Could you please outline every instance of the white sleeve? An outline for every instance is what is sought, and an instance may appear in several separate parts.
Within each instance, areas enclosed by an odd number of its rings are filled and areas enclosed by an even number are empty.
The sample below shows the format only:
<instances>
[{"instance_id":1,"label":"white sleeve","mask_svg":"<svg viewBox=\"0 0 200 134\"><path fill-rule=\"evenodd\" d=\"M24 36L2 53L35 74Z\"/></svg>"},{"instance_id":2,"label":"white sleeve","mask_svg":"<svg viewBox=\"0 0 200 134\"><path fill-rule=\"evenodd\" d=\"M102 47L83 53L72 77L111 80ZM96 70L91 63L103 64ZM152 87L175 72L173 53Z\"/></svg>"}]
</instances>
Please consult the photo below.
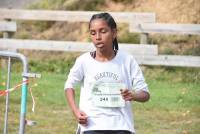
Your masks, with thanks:
<instances>
[{"instance_id":1,"label":"white sleeve","mask_svg":"<svg viewBox=\"0 0 200 134\"><path fill-rule=\"evenodd\" d=\"M134 90L137 91L142 90L148 92L149 92L148 89L148 87L146 83L142 72L138 64L134 58L132 56L131 63L131 71L132 85Z\"/></svg>"},{"instance_id":2,"label":"white sleeve","mask_svg":"<svg viewBox=\"0 0 200 134\"><path fill-rule=\"evenodd\" d=\"M64 89L67 90L69 88L75 88L76 85L82 81L84 75L83 71L82 62L80 59L77 59L75 63L72 68L71 68L67 79L65 83Z\"/></svg>"}]
</instances>

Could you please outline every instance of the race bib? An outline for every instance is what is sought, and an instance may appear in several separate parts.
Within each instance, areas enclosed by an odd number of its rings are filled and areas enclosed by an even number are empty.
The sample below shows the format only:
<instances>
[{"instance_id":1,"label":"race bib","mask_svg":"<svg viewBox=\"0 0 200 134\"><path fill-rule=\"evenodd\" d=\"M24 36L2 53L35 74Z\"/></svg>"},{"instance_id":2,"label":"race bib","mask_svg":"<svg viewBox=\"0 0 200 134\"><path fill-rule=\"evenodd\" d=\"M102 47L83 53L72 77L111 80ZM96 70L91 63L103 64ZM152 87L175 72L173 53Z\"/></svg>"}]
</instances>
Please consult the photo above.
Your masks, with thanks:
<instances>
[{"instance_id":1,"label":"race bib","mask_svg":"<svg viewBox=\"0 0 200 134\"><path fill-rule=\"evenodd\" d=\"M125 106L125 102L123 98L122 97L120 90L120 89L124 89L125 88L125 84L121 83L100 83L102 84L95 85L92 90L92 101L94 105L94 106L103 107L123 107Z\"/></svg>"}]
</instances>

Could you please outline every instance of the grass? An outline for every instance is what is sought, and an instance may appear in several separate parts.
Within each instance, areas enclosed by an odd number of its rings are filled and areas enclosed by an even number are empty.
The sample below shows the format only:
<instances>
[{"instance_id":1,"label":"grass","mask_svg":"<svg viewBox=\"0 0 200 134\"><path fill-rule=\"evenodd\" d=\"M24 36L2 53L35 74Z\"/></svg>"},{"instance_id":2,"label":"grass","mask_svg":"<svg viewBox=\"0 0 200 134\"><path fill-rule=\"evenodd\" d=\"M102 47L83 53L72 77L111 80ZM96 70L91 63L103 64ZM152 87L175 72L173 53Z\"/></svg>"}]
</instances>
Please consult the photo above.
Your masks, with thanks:
<instances>
[{"instance_id":1,"label":"grass","mask_svg":"<svg viewBox=\"0 0 200 134\"><path fill-rule=\"evenodd\" d=\"M138 134L142 134L146 133L151 134L197 134L200 130L199 124L200 122L200 114L199 116L200 108L200 97L199 99L200 91L200 80L199 69L172 69L160 67L156 68L146 67L144 70L145 77L149 86L151 97L150 101L146 103L141 103L133 102L133 108L135 119L135 127ZM31 111L32 105L32 101L29 94L28 97L27 119L36 121L38 125L32 126L26 126L26 134L64 134L71 134L75 133L76 125L77 127L76 121L71 111L66 102L63 89L66 76L65 74L57 73L47 73L43 72L42 78L30 82L29 88L34 82L38 83L38 86L33 88L33 93L36 100L36 109L34 113ZM9 128L9 134L14 134L18 133L20 106L20 90L11 93L10 96ZM0 132L3 132L3 128L5 97L0 97ZM11 85L16 85L21 79L20 73L14 72L12 75L12 80ZM1 70L0 85L0 89L5 89L2 83L6 80L5 76L7 74ZM183 74L190 72L190 78L196 74L196 78L192 80L185 79ZM193 73L192 73L187 70L193 70Z\"/></svg>"}]
</instances>

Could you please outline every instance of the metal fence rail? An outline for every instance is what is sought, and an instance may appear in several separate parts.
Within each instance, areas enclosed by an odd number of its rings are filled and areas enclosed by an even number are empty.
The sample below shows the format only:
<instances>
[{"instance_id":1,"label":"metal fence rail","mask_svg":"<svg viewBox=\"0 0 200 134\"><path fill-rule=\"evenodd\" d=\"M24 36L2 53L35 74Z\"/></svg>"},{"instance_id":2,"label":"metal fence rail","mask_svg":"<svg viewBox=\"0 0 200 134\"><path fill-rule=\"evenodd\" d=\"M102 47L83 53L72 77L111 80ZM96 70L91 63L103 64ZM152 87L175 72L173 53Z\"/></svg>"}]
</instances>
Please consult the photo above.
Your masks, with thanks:
<instances>
[{"instance_id":1,"label":"metal fence rail","mask_svg":"<svg viewBox=\"0 0 200 134\"><path fill-rule=\"evenodd\" d=\"M29 72L28 67L28 63L27 58L23 55L19 53L3 51L0 51L0 57L7 58L8 58L8 70L7 85L6 89L9 89L11 76L11 59L13 58L17 59L21 61L23 66L22 81L27 81L29 77L37 77L41 75L35 74L31 74L27 72ZM19 130L19 134L24 134L25 132L25 125L26 113L27 97L27 93L28 85L27 83L23 83L22 86L21 104L20 122ZM4 130L4 134L7 134L8 124L8 118L9 100L9 92L6 96L6 108L5 113Z\"/></svg>"}]
</instances>

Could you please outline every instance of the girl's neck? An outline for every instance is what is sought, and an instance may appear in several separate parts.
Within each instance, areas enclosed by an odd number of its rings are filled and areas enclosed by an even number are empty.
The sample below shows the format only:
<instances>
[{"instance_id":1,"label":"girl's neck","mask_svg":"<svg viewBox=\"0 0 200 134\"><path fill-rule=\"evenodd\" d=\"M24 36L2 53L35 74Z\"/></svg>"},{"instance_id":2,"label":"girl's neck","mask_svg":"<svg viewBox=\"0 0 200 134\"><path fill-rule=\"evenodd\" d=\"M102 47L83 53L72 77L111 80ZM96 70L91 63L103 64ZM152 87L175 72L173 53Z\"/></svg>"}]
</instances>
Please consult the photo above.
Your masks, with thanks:
<instances>
[{"instance_id":1,"label":"girl's neck","mask_svg":"<svg viewBox=\"0 0 200 134\"><path fill-rule=\"evenodd\" d=\"M110 51L100 51L96 50L96 57L95 58L96 60L104 62L104 61L108 61L112 60L115 56L116 54L114 50Z\"/></svg>"}]
</instances>

